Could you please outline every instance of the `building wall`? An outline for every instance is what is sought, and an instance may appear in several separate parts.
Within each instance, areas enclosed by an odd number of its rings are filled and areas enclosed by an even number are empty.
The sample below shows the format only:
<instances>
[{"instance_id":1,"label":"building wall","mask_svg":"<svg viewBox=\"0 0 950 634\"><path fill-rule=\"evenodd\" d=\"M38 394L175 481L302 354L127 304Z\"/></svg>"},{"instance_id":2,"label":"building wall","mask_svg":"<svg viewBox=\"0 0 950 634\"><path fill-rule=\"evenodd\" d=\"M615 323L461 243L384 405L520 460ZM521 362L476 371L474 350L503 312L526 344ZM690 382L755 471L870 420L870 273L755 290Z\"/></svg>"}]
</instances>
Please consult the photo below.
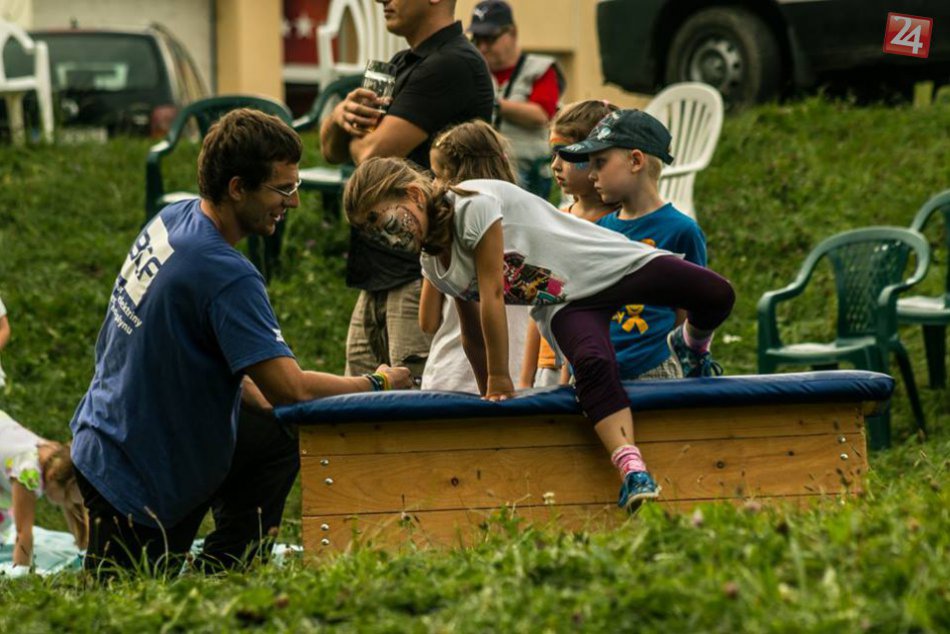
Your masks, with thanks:
<instances>
[{"instance_id":1,"label":"building wall","mask_svg":"<svg viewBox=\"0 0 950 634\"><path fill-rule=\"evenodd\" d=\"M0 0L0 20L14 23L26 29L30 28L32 24L32 0Z\"/></svg>"},{"instance_id":2,"label":"building wall","mask_svg":"<svg viewBox=\"0 0 950 634\"><path fill-rule=\"evenodd\" d=\"M566 76L567 84L564 103L587 99L607 99L623 107L641 107L648 101L648 97L623 91L617 87L604 85L601 69L596 28L596 0L508 0L512 6L522 48L530 52L541 52L554 55L559 59ZM470 23L472 10L479 0L457 0L456 15L466 28Z\"/></svg>"},{"instance_id":3,"label":"building wall","mask_svg":"<svg viewBox=\"0 0 950 634\"><path fill-rule=\"evenodd\" d=\"M283 100L284 92L282 75L283 51L281 32L283 17L282 0L216 0L218 93L223 94L234 93L257 94Z\"/></svg>"},{"instance_id":4,"label":"building wall","mask_svg":"<svg viewBox=\"0 0 950 634\"><path fill-rule=\"evenodd\" d=\"M213 0L32 0L32 23L27 26L35 28L69 28L74 21L82 28L114 27L118 28L143 27L157 22L170 30L190 52L208 86L214 90L213 56L212 51L214 39L213 26ZM25 0L1 0L15 5Z\"/></svg>"}]
</instances>

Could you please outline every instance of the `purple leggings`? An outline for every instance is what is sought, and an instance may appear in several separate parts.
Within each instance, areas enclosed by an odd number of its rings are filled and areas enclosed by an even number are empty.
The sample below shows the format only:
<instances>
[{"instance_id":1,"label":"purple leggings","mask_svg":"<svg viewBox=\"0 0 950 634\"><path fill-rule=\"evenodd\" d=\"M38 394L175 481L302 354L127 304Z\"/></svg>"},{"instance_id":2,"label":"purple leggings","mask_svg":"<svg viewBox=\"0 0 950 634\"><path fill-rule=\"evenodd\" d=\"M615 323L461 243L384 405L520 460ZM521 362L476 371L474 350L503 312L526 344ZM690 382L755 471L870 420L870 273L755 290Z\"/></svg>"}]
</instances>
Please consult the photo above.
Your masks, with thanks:
<instances>
[{"instance_id":1,"label":"purple leggings","mask_svg":"<svg viewBox=\"0 0 950 634\"><path fill-rule=\"evenodd\" d=\"M593 424L618 411L630 407L630 402L622 386L616 356L610 340L610 321L618 307L628 304L644 304L686 309L690 325L702 330L714 330L729 316L735 300L735 291L726 279L710 270L672 256L662 256L654 259L608 288L590 297L569 303L554 315L551 326L557 344L573 366L577 397L585 414Z\"/></svg>"}]
</instances>

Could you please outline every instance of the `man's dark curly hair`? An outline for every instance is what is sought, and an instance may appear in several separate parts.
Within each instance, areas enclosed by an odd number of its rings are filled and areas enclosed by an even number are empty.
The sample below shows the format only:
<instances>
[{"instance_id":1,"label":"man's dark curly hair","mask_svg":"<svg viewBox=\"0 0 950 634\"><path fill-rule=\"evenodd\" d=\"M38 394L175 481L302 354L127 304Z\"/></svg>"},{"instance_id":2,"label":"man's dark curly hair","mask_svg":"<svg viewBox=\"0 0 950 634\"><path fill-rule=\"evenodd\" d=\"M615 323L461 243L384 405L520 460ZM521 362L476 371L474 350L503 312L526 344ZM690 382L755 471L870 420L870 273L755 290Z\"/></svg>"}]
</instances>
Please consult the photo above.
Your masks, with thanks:
<instances>
[{"instance_id":1,"label":"man's dark curly hair","mask_svg":"<svg viewBox=\"0 0 950 634\"><path fill-rule=\"evenodd\" d=\"M255 190L271 176L274 162L299 163L303 147L300 137L290 126L277 117L249 108L241 108L227 113L212 125L204 139L198 161L198 182L200 195L216 204L222 202L227 194L229 183L232 177L238 176L248 190Z\"/></svg>"}]
</instances>

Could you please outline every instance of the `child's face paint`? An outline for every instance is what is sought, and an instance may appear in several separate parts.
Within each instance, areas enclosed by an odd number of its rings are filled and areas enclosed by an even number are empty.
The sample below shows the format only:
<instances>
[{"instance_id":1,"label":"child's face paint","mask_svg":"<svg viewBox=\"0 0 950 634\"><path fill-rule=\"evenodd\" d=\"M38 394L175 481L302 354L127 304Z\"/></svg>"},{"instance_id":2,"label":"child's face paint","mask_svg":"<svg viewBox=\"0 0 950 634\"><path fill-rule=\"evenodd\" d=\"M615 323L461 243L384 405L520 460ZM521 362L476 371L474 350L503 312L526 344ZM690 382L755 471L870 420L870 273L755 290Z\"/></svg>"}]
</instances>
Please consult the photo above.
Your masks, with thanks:
<instances>
[{"instance_id":1,"label":"child's face paint","mask_svg":"<svg viewBox=\"0 0 950 634\"><path fill-rule=\"evenodd\" d=\"M401 202L392 202L375 207L367 212L366 222L362 229L365 236L371 241L391 249L412 253L419 253L424 239L424 228L419 218L412 210L415 206L409 199Z\"/></svg>"},{"instance_id":2,"label":"child's face paint","mask_svg":"<svg viewBox=\"0 0 950 634\"><path fill-rule=\"evenodd\" d=\"M594 190L593 186L588 177L588 163L570 163L560 158L556 151L566 146L573 144L576 140L556 134L552 132L549 138L549 144L552 150L552 170L558 184L564 193L578 197L591 194Z\"/></svg>"}]
</instances>

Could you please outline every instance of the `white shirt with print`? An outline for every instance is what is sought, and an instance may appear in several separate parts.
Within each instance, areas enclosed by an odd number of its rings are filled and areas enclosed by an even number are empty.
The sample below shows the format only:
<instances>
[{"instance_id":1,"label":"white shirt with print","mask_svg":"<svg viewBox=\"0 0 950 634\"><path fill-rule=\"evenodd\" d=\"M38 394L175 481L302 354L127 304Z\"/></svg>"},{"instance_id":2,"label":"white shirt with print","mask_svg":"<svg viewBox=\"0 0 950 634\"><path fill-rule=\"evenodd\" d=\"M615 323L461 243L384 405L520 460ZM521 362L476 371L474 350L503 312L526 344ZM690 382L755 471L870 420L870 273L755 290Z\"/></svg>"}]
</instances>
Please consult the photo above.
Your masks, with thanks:
<instances>
[{"instance_id":1,"label":"white shirt with print","mask_svg":"<svg viewBox=\"0 0 950 634\"><path fill-rule=\"evenodd\" d=\"M608 288L654 258L672 254L641 243L630 241L624 236L560 211L546 201L508 182L491 180L469 180L458 185L458 189L476 192L471 196L449 194L455 206L453 241L449 268L444 268L436 257L424 253L421 258L423 273L430 282L446 295L472 301L479 300L474 249L488 229L499 220L502 224L504 246L505 304L531 305L531 317L537 321L542 335L551 343L555 341L549 326L555 313L569 302L590 297Z\"/></svg>"}]
</instances>

